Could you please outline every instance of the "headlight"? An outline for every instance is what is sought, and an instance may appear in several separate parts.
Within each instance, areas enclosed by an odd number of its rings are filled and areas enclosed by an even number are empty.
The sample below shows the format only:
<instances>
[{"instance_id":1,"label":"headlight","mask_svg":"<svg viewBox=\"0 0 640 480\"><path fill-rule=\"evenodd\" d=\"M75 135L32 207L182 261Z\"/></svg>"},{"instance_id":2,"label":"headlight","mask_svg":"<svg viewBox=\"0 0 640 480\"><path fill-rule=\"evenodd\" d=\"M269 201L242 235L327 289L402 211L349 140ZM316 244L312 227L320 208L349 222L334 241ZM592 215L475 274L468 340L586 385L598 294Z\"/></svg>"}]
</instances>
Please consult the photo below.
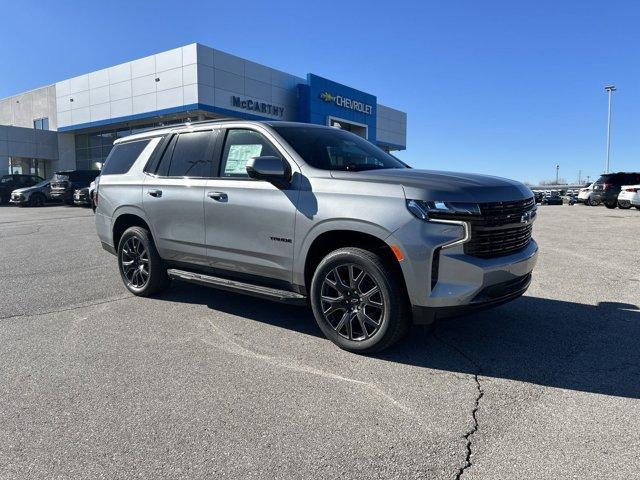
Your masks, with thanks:
<instances>
[{"instance_id":1,"label":"headlight","mask_svg":"<svg viewBox=\"0 0 640 480\"><path fill-rule=\"evenodd\" d=\"M455 218L461 216L480 215L480 209L479 204L467 202L429 201L416 200L407 200L406 203L408 210L417 217L423 220L427 220L431 218Z\"/></svg>"}]
</instances>

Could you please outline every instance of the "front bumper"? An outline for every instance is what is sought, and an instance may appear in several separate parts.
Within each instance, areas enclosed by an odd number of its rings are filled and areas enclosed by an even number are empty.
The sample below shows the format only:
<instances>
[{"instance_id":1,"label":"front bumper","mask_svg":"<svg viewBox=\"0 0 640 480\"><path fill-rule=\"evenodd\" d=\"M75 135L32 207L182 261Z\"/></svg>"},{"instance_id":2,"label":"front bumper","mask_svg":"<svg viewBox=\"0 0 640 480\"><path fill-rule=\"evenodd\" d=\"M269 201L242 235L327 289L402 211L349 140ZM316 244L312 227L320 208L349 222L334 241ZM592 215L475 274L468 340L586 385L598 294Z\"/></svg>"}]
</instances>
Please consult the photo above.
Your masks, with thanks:
<instances>
[{"instance_id":1,"label":"front bumper","mask_svg":"<svg viewBox=\"0 0 640 480\"><path fill-rule=\"evenodd\" d=\"M73 200L75 205L85 205L83 206L91 205L91 200L88 194L82 194L74 193Z\"/></svg>"},{"instance_id":2,"label":"front bumper","mask_svg":"<svg viewBox=\"0 0 640 480\"><path fill-rule=\"evenodd\" d=\"M479 258L464 253L463 244L440 248L455 239L464 237L463 227L454 225L445 225L433 222L416 221L408 223L388 238L386 243L398 245L405 254L405 259L400 263L409 297L414 313L414 323L429 323L436 319L496 305L509 301L522 295L529 286L532 271L537 261L538 246L533 238L523 249L511 254L492 258ZM437 271L431 267L434 257L437 261ZM437 280L432 283L432 273Z\"/></svg>"},{"instance_id":3,"label":"front bumper","mask_svg":"<svg viewBox=\"0 0 640 480\"><path fill-rule=\"evenodd\" d=\"M14 195L12 194L10 198L10 202L11 204L22 205L28 203L28 198L27 198L22 195Z\"/></svg>"},{"instance_id":4,"label":"front bumper","mask_svg":"<svg viewBox=\"0 0 640 480\"><path fill-rule=\"evenodd\" d=\"M71 190L64 190L60 189L60 190L55 189L57 190L52 189L50 195L52 199L57 200L62 200L67 201L72 199L73 197L73 193L75 193Z\"/></svg>"}]
</instances>

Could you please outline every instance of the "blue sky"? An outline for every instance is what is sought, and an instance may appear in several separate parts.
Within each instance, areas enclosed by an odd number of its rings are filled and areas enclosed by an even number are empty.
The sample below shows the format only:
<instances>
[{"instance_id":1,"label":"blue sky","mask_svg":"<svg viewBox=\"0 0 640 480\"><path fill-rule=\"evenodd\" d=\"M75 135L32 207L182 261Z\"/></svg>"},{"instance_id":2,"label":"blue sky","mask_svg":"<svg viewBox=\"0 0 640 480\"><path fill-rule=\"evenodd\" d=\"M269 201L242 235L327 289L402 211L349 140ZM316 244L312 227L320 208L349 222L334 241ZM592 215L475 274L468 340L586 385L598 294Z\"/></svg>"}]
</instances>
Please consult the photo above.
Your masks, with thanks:
<instances>
[{"instance_id":1,"label":"blue sky","mask_svg":"<svg viewBox=\"0 0 640 480\"><path fill-rule=\"evenodd\" d=\"M602 86L615 82L612 146L612 170L640 170L640 1L453 1L271 2L178 2L174 1L42 2L2 0L3 26L0 30L0 97L185 44L199 42L300 76L315 73L377 95L379 102L408 112L408 149L398 155L415 167L489 173L533 182L554 176L556 163L561 164L560 175L573 181L580 170L593 178L604 169L607 99Z\"/></svg>"}]
</instances>

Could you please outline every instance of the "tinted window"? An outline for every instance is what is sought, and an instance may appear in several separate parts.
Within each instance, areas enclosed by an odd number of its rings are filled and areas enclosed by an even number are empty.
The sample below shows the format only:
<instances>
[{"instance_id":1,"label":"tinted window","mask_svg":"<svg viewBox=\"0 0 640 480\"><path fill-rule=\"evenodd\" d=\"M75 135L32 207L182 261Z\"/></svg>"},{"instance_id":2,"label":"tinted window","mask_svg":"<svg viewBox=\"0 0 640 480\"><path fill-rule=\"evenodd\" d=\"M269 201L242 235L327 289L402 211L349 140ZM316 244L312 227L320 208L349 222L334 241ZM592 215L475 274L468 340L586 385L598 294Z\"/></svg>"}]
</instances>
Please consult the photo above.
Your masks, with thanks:
<instances>
[{"instance_id":1,"label":"tinted window","mask_svg":"<svg viewBox=\"0 0 640 480\"><path fill-rule=\"evenodd\" d=\"M214 135L213 131L201 131L180 134L175 137L166 152L158 173L163 175L183 177L210 177L212 173L212 147ZM171 159L167 170L167 160L170 154Z\"/></svg>"},{"instance_id":2,"label":"tinted window","mask_svg":"<svg viewBox=\"0 0 640 480\"><path fill-rule=\"evenodd\" d=\"M376 169L399 168L407 168L407 166L368 141L354 134L342 130L329 128L277 126L274 128L306 162L315 167L328 170L341 170L354 171Z\"/></svg>"},{"instance_id":3,"label":"tinted window","mask_svg":"<svg viewBox=\"0 0 640 480\"><path fill-rule=\"evenodd\" d=\"M105 164L102 171L102 175L120 174L124 174L128 172L135 161L150 141L149 139L146 140L136 141L119 144L114 147L105 161Z\"/></svg>"},{"instance_id":4,"label":"tinted window","mask_svg":"<svg viewBox=\"0 0 640 480\"><path fill-rule=\"evenodd\" d=\"M629 185L634 184L640 183L640 174L636 174L633 173L629 174L625 174L622 183L626 185L629 184Z\"/></svg>"},{"instance_id":5,"label":"tinted window","mask_svg":"<svg viewBox=\"0 0 640 480\"><path fill-rule=\"evenodd\" d=\"M248 177L245 167L248 160L255 157L262 156L276 156L281 157L279 153L271 143L259 133L251 130L233 129L228 131L222 158L222 177Z\"/></svg>"}]
</instances>

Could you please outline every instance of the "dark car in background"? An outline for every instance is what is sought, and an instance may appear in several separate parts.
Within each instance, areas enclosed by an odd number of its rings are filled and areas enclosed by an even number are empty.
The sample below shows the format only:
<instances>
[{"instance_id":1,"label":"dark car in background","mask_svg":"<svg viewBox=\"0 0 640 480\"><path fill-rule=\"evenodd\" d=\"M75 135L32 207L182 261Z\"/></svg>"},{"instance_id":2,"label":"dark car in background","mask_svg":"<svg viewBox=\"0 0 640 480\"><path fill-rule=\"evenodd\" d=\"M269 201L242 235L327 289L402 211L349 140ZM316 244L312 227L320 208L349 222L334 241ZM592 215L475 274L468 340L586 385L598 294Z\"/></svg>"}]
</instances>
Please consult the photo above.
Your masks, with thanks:
<instances>
[{"instance_id":1,"label":"dark car in background","mask_svg":"<svg viewBox=\"0 0 640 480\"><path fill-rule=\"evenodd\" d=\"M70 171L60 171L55 173L51 185L51 198L61 200L69 204L74 204L74 194L75 190L81 189L89 186L92 181L100 174L100 170L74 170Z\"/></svg>"},{"instance_id":2,"label":"dark car in background","mask_svg":"<svg viewBox=\"0 0 640 480\"><path fill-rule=\"evenodd\" d=\"M542 203L544 205L563 205L563 198L556 192L552 192L551 194L547 195L543 198Z\"/></svg>"},{"instance_id":3,"label":"dark car in background","mask_svg":"<svg viewBox=\"0 0 640 480\"><path fill-rule=\"evenodd\" d=\"M11 194L14 190L33 186L45 180L37 175L29 174L8 174L0 177L0 204L10 203Z\"/></svg>"},{"instance_id":4,"label":"dark car in background","mask_svg":"<svg viewBox=\"0 0 640 480\"><path fill-rule=\"evenodd\" d=\"M80 189L75 190L73 198L74 205L81 206L92 207L92 199L90 193L90 187L85 187Z\"/></svg>"},{"instance_id":5,"label":"dark car in background","mask_svg":"<svg viewBox=\"0 0 640 480\"><path fill-rule=\"evenodd\" d=\"M51 189L50 185L52 181L48 180L44 180L30 187L21 188L14 190L11 194L10 203L22 207L28 206L31 207L39 207L52 200L50 195Z\"/></svg>"},{"instance_id":6,"label":"dark car in background","mask_svg":"<svg viewBox=\"0 0 640 480\"><path fill-rule=\"evenodd\" d=\"M636 172L619 172L615 173L608 173L601 175L599 179L593 184L593 191L592 195L596 201L603 203L606 207L612 209L618 206L618 196L623 185L631 185L640 184L640 173Z\"/></svg>"}]
</instances>

